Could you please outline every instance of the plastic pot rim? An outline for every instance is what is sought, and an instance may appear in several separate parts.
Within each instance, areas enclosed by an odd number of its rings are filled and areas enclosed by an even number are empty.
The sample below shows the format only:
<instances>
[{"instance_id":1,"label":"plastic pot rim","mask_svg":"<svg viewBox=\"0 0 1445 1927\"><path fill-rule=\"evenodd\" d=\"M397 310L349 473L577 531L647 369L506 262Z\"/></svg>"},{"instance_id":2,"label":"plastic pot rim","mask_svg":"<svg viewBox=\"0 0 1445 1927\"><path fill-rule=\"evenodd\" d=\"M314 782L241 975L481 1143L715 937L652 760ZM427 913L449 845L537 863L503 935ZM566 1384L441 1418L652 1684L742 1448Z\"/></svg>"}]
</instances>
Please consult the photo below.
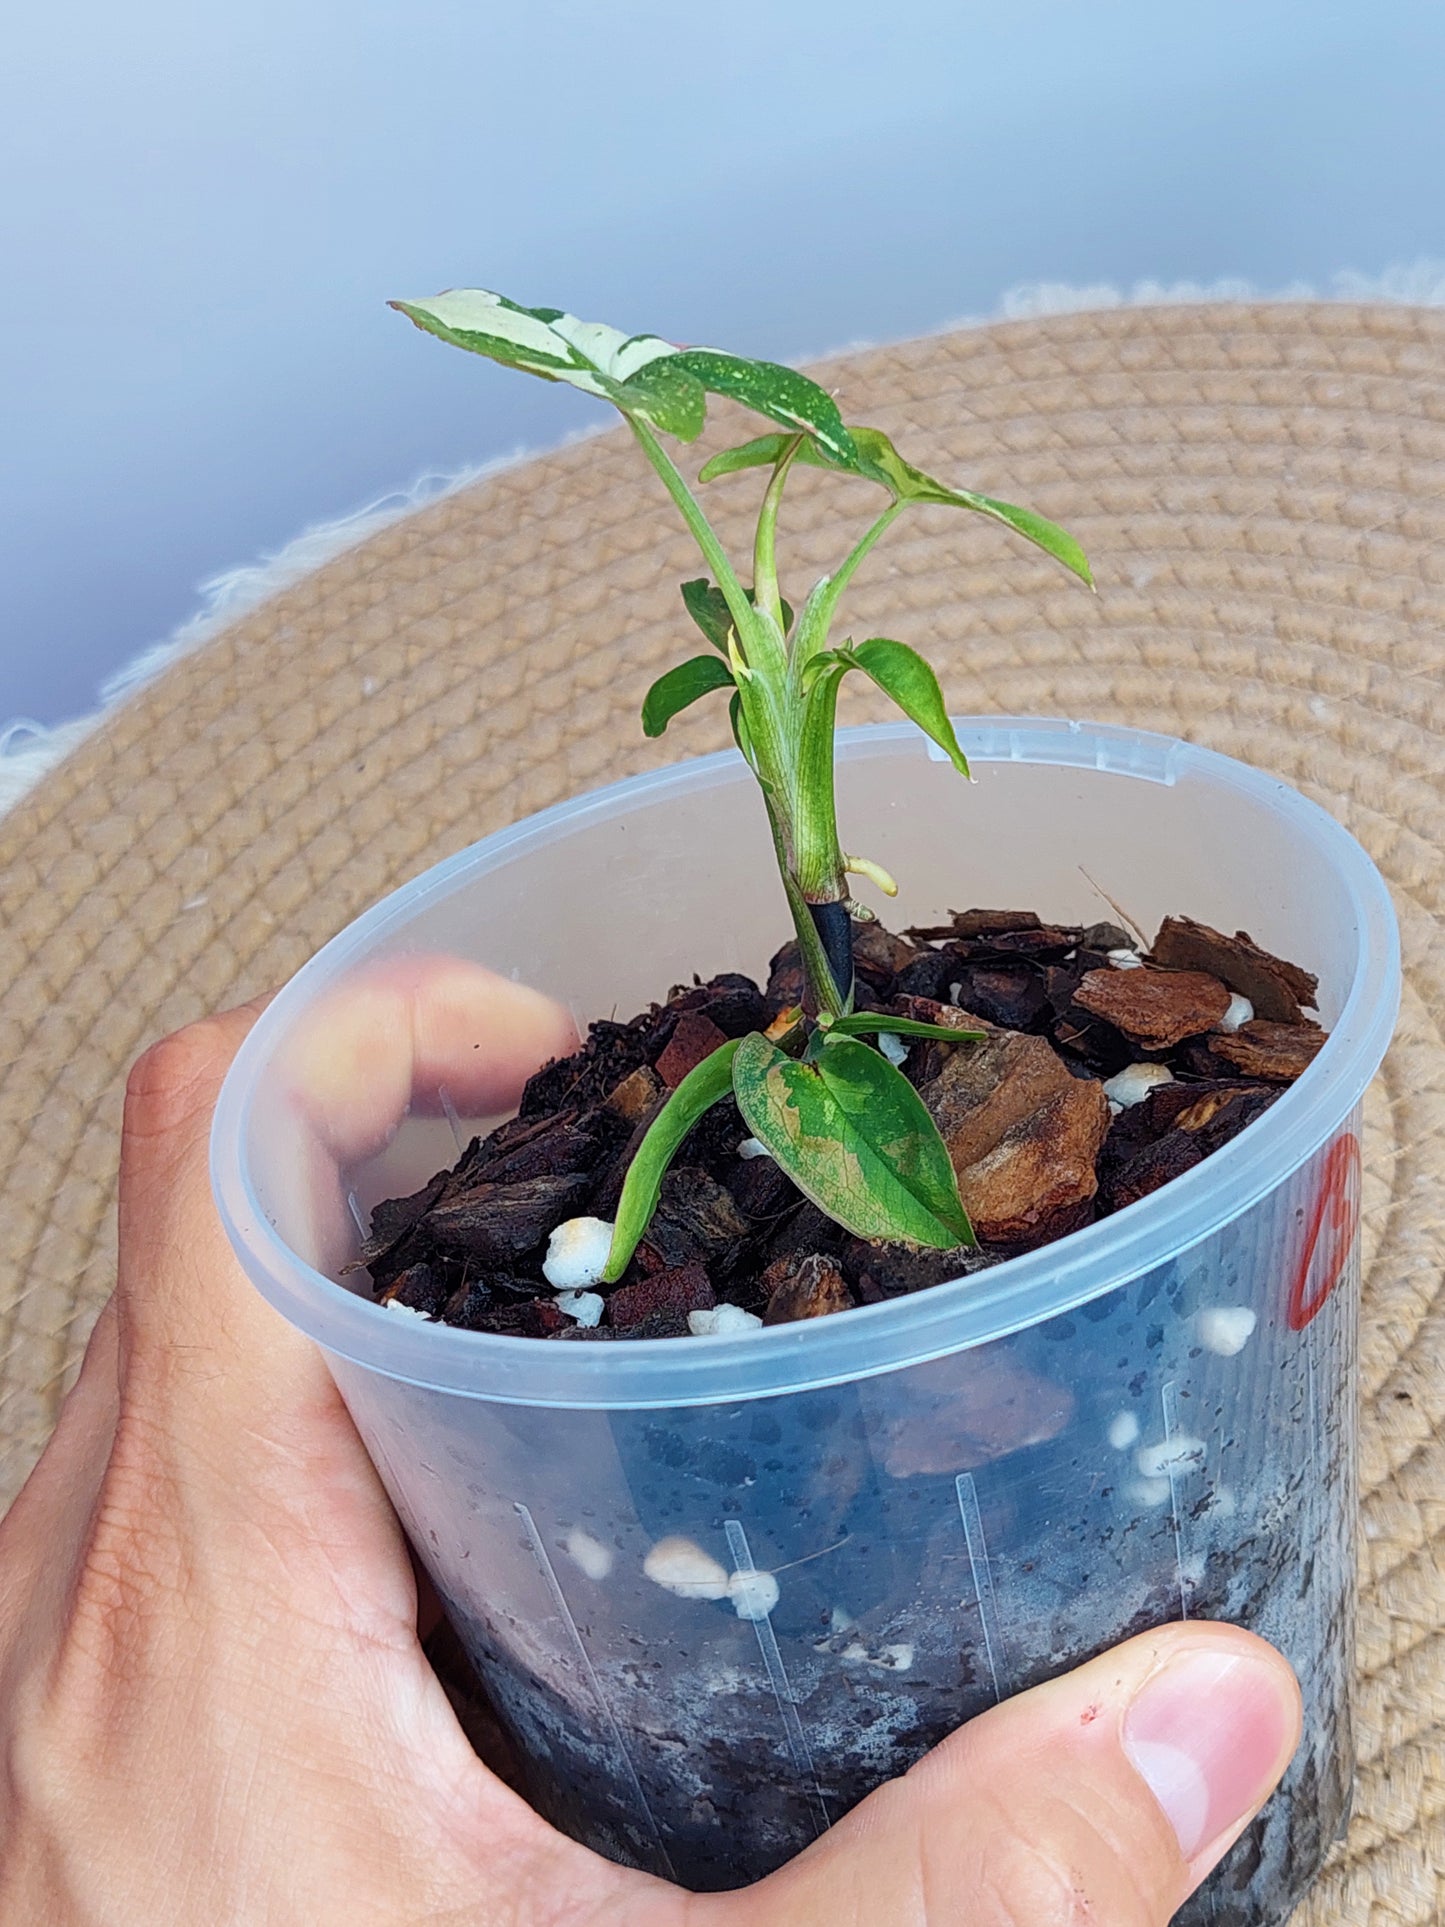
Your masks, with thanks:
<instances>
[{"instance_id":1,"label":"plastic pot rim","mask_svg":"<svg viewBox=\"0 0 1445 1927\"><path fill-rule=\"evenodd\" d=\"M1399 938L1387 887L1366 852L1334 818L1291 786L1231 757L1167 736L1114 726L1022 717L961 717L955 726L971 763L1007 762L1085 768L1170 785L1190 771L1290 815L1297 834L1315 840L1348 888L1356 921L1356 970L1330 1037L1306 1073L1243 1133L1196 1167L1123 1211L987 1270L878 1305L734 1336L567 1345L472 1332L398 1316L327 1278L292 1251L261 1208L244 1157L248 1111L274 1041L304 1009L316 983L364 957L377 940L441 897L560 833L625 813L682 780L695 788L738 781L742 765L731 750L631 777L529 816L445 860L379 902L325 945L277 994L243 1043L218 1098L209 1148L213 1191L224 1228L246 1272L276 1310L330 1353L403 1382L452 1395L508 1403L611 1410L740 1402L881 1375L995 1340L1077 1308L1178 1256L1240 1216L1317 1152L1353 1111L1383 1057L1397 1018L1400 990ZM913 724L850 728L837 734L839 763L905 750L940 757Z\"/></svg>"}]
</instances>

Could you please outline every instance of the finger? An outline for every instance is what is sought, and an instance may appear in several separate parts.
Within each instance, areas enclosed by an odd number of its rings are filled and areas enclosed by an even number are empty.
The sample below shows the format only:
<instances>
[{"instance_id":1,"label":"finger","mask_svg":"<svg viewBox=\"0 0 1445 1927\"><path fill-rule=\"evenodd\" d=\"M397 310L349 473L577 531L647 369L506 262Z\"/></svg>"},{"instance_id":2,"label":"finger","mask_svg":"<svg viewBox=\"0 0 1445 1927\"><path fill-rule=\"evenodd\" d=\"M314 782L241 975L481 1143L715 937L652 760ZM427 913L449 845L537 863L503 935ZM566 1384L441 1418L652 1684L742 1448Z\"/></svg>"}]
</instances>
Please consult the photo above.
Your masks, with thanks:
<instances>
[{"instance_id":1,"label":"finger","mask_svg":"<svg viewBox=\"0 0 1445 1927\"><path fill-rule=\"evenodd\" d=\"M575 1049L578 1035L569 1013L549 998L463 959L431 956L400 959L359 971L305 1013L277 1043L278 1100L271 1110L269 1164L272 1216L294 1250L316 1269L332 1275L354 1255L354 1229L349 1204L350 1174L384 1149L407 1114L452 1112L480 1118L513 1107L527 1078L546 1061Z\"/></svg>"},{"instance_id":2,"label":"finger","mask_svg":"<svg viewBox=\"0 0 1445 1927\"><path fill-rule=\"evenodd\" d=\"M466 1110L500 1109L515 1102L525 1078L549 1057L576 1044L568 1013L537 993L458 959L410 959L360 976L325 1000L281 1047L287 1102L272 1122L295 1136L275 1161L292 1184L287 1216L300 1256L311 1262L333 1256L349 1166L381 1149L415 1102L445 1087ZM189 1027L155 1046L136 1064L128 1089L121 1169L121 1280L127 1327L133 1338L176 1357L193 1345L207 1373L223 1362L229 1386L246 1400L298 1353L277 1335L284 1329L239 1272L211 1203L207 1154L210 1120L221 1082L257 1011L249 1007Z\"/></svg>"},{"instance_id":3,"label":"finger","mask_svg":"<svg viewBox=\"0 0 1445 1927\"><path fill-rule=\"evenodd\" d=\"M988 1711L942 1744L904 1778L880 1789L800 1858L732 1903L740 1926L839 1927L879 1920L915 1927L1070 1927L1085 1919L1116 1927L1162 1927L1250 1821L1278 1782L1298 1742L1301 1716L1297 1685L1285 1660L1265 1643L1235 1628L1195 1623L1139 1636L1091 1663Z\"/></svg>"},{"instance_id":4,"label":"finger","mask_svg":"<svg viewBox=\"0 0 1445 1927\"><path fill-rule=\"evenodd\" d=\"M91 1335L77 1380L66 1397L50 1441L0 1525L0 1588L7 1624L28 1608L32 1621L54 1626L63 1618L65 1593L85 1542L92 1511L113 1441L119 1407L117 1318L114 1298L104 1306Z\"/></svg>"},{"instance_id":5,"label":"finger","mask_svg":"<svg viewBox=\"0 0 1445 1927\"><path fill-rule=\"evenodd\" d=\"M575 1049L578 1035L571 1016L550 998L460 958L420 957L399 960L357 973L307 1015L289 1041L288 1082L329 1151L342 1166L376 1155L410 1109L440 1110L443 1092L462 1116L484 1116L513 1106L527 1078L545 1061Z\"/></svg>"},{"instance_id":6,"label":"finger","mask_svg":"<svg viewBox=\"0 0 1445 1927\"><path fill-rule=\"evenodd\" d=\"M309 1541L334 1588L359 1587L350 1603L377 1627L415 1627L415 1591L397 1528L317 1350L269 1306L240 1271L211 1200L208 1152L210 1121L222 1080L257 1014L254 1006L192 1025L148 1051L131 1075L122 1148L118 1317L132 1459L138 1432L147 1438L131 1488L177 1476L185 1483L184 1505L202 1536L249 1519L258 1533L289 1527L288 1544ZM515 1097L520 1079L571 1032L570 1020L545 1001L478 968L443 959L430 966L414 962L385 987L384 1005L369 981L360 995L369 1022L358 1030L343 991L315 1035L341 1040L335 1056L317 1047L317 1084L297 1086L297 1117L332 1127L329 1141L351 1149L399 1122L417 1076L453 1075L458 1088L496 1101ZM312 1135L315 1189L342 1183L337 1165ZM343 1045L364 1031L381 1045L348 1055ZM305 1169L303 1142L288 1165L292 1175ZM358 1082L376 1073L382 1097Z\"/></svg>"}]
</instances>

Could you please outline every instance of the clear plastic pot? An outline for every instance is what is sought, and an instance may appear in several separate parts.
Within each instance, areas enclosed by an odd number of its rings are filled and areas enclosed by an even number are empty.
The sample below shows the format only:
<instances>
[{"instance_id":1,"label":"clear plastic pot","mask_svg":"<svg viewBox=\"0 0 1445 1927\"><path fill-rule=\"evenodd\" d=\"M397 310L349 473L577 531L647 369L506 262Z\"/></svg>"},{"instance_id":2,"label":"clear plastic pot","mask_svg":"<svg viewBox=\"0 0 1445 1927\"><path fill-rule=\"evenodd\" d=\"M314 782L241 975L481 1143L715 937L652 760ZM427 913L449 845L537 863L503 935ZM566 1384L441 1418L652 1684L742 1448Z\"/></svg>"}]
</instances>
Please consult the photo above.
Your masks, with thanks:
<instances>
[{"instance_id":1,"label":"clear plastic pot","mask_svg":"<svg viewBox=\"0 0 1445 1927\"><path fill-rule=\"evenodd\" d=\"M382 1311L341 1267L354 1254L321 1232L327 1197L371 1202L417 1185L455 1154L435 1119L448 1093L420 1088L384 1157L339 1173L326 1134L297 1113L292 1072L327 999L379 963L441 952L479 961L591 1016L631 1013L695 973L760 972L789 929L753 780L730 753L619 784L497 834L403 887L331 943L276 997L242 1050L218 1105L213 1144L215 1194L240 1260L273 1305L321 1346L400 1516L528 1765L532 1797L557 1824L605 1853L707 1889L759 1877L976 1711L1151 1624L1183 1616L1223 1617L1254 1628L1289 1654L1305 1692L1306 1736L1283 1789L1180 1920L1235 1924L1283 1921L1347 1816L1350 1789L1360 1104L1392 1031L1398 996L1398 940L1384 883L1359 846L1322 811L1280 782L1196 746L1123 729L997 718L959 724L978 782L966 786L910 726L860 729L839 738L839 798L844 837L901 879L900 927L970 904L1032 907L1058 921L1094 922L1119 905L1148 932L1171 911L1236 930L1318 972L1329 1042L1303 1078L1242 1136L1161 1191L1055 1245L901 1301L730 1338L563 1345L460 1332ZM724 1598L678 1597L644 1572L648 1550L672 1535L694 1543L732 1579Z\"/></svg>"}]
</instances>

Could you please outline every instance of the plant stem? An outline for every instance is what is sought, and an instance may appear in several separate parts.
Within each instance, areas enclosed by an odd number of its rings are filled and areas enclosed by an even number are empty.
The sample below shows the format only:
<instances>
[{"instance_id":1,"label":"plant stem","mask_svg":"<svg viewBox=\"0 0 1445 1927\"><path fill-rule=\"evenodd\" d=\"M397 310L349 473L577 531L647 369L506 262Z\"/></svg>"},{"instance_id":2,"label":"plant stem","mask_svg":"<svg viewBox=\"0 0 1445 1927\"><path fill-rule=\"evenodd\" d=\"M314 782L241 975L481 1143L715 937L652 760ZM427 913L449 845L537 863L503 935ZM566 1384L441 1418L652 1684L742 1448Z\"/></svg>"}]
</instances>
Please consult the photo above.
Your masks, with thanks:
<instances>
[{"instance_id":1,"label":"plant stem","mask_svg":"<svg viewBox=\"0 0 1445 1927\"><path fill-rule=\"evenodd\" d=\"M726 600L745 658L754 635L753 609L726 553L682 475L652 431L638 417L627 415L627 420L636 438L673 499L711 570Z\"/></svg>"},{"instance_id":2,"label":"plant stem","mask_svg":"<svg viewBox=\"0 0 1445 1927\"><path fill-rule=\"evenodd\" d=\"M843 671L830 665L805 700L800 726L794 736L793 839L796 878L802 895L810 905L847 899L847 888L836 818L834 738L837 700Z\"/></svg>"},{"instance_id":3,"label":"plant stem","mask_svg":"<svg viewBox=\"0 0 1445 1927\"><path fill-rule=\"evenodd\" d=\"M813 1016L822 1013L834 1016L846 1014L852 1007L851 964L848 973L849 981L841 986L836 982L820 932L796 879L786 841L770 795L764 790L764 798L781 878L794 924Z\"/></svg>"},{"instance_id":4,"label":"plant stem","mask_svg":"<svg viewBox=\"0 0 1445 1927\"><path fill-rule=\"evenodd\" d=\"M826 579L826 587L820 586L822 593L810 598L805 622L800 622L798 640L791 666L795 681L799 680L808 660L826 647L831 624L842 596L862 562L908 504L903 498L896 498L864 534L836 572Z\"/></svg>"},{"instance_id":5,"label":"plant stem","mask_svg":"<svg viewBox=\"0 0 1445 1927\"><path fill-rule=\"evenodd\" d=\"M804 440L800 433L790 441L776 463L760 508L754 547L754 597L757 605L771 615L781 633L783 629L783 616L777 576L775 550L776 524L788 471Z\"/></svg>"}]
</instances>

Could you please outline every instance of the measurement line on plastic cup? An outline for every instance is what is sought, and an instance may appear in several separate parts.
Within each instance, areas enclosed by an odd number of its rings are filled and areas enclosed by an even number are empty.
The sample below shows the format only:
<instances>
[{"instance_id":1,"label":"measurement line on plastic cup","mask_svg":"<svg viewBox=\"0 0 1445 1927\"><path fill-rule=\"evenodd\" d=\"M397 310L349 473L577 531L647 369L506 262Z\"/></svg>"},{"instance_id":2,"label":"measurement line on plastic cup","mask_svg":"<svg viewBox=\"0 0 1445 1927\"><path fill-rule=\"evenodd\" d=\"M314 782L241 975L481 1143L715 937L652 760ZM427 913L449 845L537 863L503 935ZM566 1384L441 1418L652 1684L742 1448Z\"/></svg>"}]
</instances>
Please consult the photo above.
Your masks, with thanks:
<instances>
[{"instance_id":1,"label":"measurement line on plastic cup","mask_svg":"<svg viewBox=\"0 0 1445 1927\"><path fill-rule=\"evenodd\" d=\"M584 1644L547 1551L527 1506L520 1502L513 1502L556 1608L591 1689L599 1716L609 1736L615 1755L615 1769L628 1785L653 1839L662 1869L667 1878L675 1881L677 1877L657 1822L644 1794L637 1772Z\"/></svg>"},{"instance_id":2,"label":"measurement line on plastic cup","mask_svg":"<svg viewBox=\"0 0 1445 1927\"><path fill-rule=\"evenodd\" d=\"M1183 1535L1179 1496L1179 1466L1172 1447L1178 1431L1176 1382L1170 1379L1161 1389L1162 1422L1168 1454L1166 1468L1170 1489L1170 1503L1176 1555L1176 1573L1179 1595L1181 1620L1189 1620L1189 1603L1183 1552Z\"/></svg>"},{"instance_id":3,"label":"measurement line on plastic cup","mask_svg":"<svg viewBox=\"0 0 1445 1927\"><path fill-rule=\"evenodd\" d=\"M437 1089L438 1101L450 1128L458 1154L464 1153L468 1141L464 1134L461 1120L449 1091L445 1085L439 1085Z\"/></svg>"},{"instance_id":4,"label":"measurement line on plastic cup","mask_svg":"<svg viewBox=\"0 0 1445 1927\"><path fill-rule=\"evenodd\" d=\"M795 1770L811 1792L815 1824L819 1833L827 1830L831 1822L776 1636L768 1616L763 1614L752 1621L786 1735ZM743 1527L737 1519L726 1519L724 1525L736 1574L751 1576L757 1571Z\"/></svg>"},{"instance_id":5,"label":"measurement line on plastic cup","mask_svg":"<svg viewBox=\"0 0 1445 1927\"><path fill-rule=\"evenodd\" d=\"M955 1484L981 1625L984 1648L996 1704L1002 1700L1006 1683L1000 1672L1002 1645L996 1602L980 1509L974 1479L970 1473L957 1475Z\"/></svg>"}]
</instances>

